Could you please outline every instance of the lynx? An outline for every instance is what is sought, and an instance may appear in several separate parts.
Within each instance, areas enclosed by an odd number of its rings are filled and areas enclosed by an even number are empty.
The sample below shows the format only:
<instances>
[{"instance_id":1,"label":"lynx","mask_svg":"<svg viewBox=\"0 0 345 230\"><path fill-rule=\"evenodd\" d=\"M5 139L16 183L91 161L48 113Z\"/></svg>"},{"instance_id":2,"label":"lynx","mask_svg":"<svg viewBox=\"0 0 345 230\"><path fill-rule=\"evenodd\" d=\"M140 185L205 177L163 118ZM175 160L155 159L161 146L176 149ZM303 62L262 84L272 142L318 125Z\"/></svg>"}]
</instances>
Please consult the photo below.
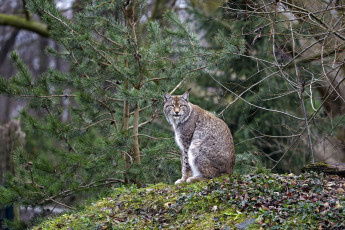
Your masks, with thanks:
<instances>
[{"instance_id":1,"label":"lynx","mask_svg":"<svg viewBox=\"0 0 345 230\"><path fill-rule=\"evenodd\" d=\"M226 123L209 112L189 102L189 90L182 95L178 96L172 96L168 93L164 93L164 113L168 122L173 126L175 136L175 140L182 152L182 178L176 181L175 184L186 182L188 183L219 176L223 174L232 174L235 158L235 153L232 135Z\"/></svg>"}]
</instances>

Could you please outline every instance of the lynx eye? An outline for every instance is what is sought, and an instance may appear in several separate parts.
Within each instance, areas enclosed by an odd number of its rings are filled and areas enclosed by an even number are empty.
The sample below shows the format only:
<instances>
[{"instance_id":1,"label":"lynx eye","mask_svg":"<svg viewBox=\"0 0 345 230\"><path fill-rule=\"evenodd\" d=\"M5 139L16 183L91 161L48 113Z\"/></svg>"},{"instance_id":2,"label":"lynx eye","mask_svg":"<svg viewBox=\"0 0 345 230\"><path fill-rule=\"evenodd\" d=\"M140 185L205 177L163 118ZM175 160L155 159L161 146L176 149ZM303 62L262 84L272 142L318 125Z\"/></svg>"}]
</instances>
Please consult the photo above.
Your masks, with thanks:
<instances>
[{"instance_id":1,"label":"lynx eye","mask_svg":"<svg viewBox=\"0 0 345 230\"><path fill-rule=\"evenodd\" d=\"M181 108L187 105L179 105L180 109Z\"/></svg>"}]
</instances>

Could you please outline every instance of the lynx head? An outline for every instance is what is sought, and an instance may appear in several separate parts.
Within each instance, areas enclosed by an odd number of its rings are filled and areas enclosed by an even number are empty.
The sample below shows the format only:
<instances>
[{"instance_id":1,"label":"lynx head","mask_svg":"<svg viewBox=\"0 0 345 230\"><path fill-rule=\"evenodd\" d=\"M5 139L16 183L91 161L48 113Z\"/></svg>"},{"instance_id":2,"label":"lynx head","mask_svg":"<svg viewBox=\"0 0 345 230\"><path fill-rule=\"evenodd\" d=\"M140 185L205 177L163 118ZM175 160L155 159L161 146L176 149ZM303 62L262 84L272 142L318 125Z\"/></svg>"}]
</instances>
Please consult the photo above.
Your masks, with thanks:
<instances>
[{"instance_id":1,"label":"lynx head","mask_svg":"<svg viewBox=\"0 0 345 230\"><path fill-rule=\"evenodd\" d=\"M164 103L165 101L164 108L164 113L166 117L166 118L170 124L175 125L181 123L182 123L188 119L190 115L191 111L191 106L189 102L189 90L187 91L182 95L178 96L172 96L168 93L164 93Z\"/></svg>"}]
</instances>

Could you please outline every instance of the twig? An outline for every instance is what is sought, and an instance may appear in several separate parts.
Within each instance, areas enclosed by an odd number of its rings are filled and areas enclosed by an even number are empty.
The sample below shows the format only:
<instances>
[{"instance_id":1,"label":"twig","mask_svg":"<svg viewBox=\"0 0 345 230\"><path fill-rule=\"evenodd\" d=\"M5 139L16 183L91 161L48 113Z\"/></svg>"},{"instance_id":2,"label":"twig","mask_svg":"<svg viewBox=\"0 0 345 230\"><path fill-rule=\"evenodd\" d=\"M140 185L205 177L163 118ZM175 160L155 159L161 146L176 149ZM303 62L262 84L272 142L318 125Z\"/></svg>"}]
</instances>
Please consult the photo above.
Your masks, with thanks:
<instances>
[{"instance_id":1,"label":"twig","mask_svg":"<svg viewBox=\"0 0 345 230\"><path fill-rule=\"evenodd\" d=\"M148 120L139 124L138 127L139 128L140 128L145 125L150 123L158 117L157 115L153 114L151 119ZM129 129L133 129L133 126L129 126Z\"/></svg>"},{"instance_id":2,"label":"twig","mask_svg":"<svg viewBox=\"0 0 345 230\"><path fill-rule=\"evenodd\" d=\"M93 29L101 36L110 42L120 47L121 48L123 48L123 46L118 43L114 41L108 37L99 32L96 28ZM125 53L120 53L123 54Z\"/></svg>"},{"instance_id":3,"label":"twig","mask_svg":"<svg viewBox=\"0 0 345 230\"><path fill-rule=\"evenodd\" d=\"M162 140L160 139L169 140L174 139L174 137L170 138L165 138L161 137L161 138L154 137L144 134L138 134L138 136L141 136L156 140Z\"/></svg>"},{"instance_id":4,"label":"twig","mask_svg":"<svg viewBox=\"0 0 345 230\"><path fill-rule=\"evenodd\" d=\"M98 121L94 123L92 123L82 128L81 129L81 130L85 130L89 128L99 124L100 123L107 121L114 122L115 124L115 120L107 118L105 119L103 119Z\"/></svg>"},{"instance_id":5,"label":"twig","mask_svg":"<svg viewBox=\"0 0 345 230\"><path fill-rule=\"evenodd\" d=\"M51 196L48 195L46 191L45 192L44 186L42 186L36 183L34 180L32 169L30 167L29 171L30 170L31 183L36 187L40 189L45 195L47 198L47 200L49 200L57 204L70 209L73 210L74 210L74 208L70 206L57 201Z\"/></svg>"},{"instance_id":6,"label":"twig","mask_svg":"<svg viewBox=\"0 0 345 230\"><path fill-rule=\"evenodd\" d=\"M156 81L163 80L172 79L169 77L163 77L159 78L153 78L149 79L141 84L142 87L143 85L149 83L147 82Z\"/></svg>"},{"instance_id":7,"label":"twig","mask_svg":"<svg viewBox=\"0 0 345 230\"><path fill-rule=\"evenodd\" d=\"M183 78L175 87L170 93L171 94L173 94L181 85L186 78ZM204 69L208 66L203 66L199 67L195 69L188 71L187 74L200 70Z\"/></svg>"},{"instance_id":8,"label":"twig","mask_svg":"<svg viewBox=\"0 0 345 230\"><path fill-rule=\"evenodd\" d=\"M313 147L312 145L310 129L308 122L307 115L305 107L303 98L304 86L305 83L301 80L301 77L298 70L296 62L294 61L295 69L297 78L300 79L300 89L299 96L301 101L302 107L303 112L305 121L306 129L307 129L308 143L310 150L311 157L312 159L312 163L314 163L315 162L314 157ZM295 42L292 27L291 21L290 23L291 37L292 39L293 47L292 51L293 55L293 60L295 60L296 60L294 56L295 56Z\"/></svg>"},{"instance_id":9,"label":"twig","mask_svg":"<svg viewBox=\"0 0 345 230\"><path fill-rule=\"evenodd\" d=\"M285 112L277 110L272 109L268 109L251 103L237 94L226 87L212 76L209 72L208 74L209 76L220 85L225 89L236 96L238 98L250 105L255 107L261 109L268 111L279 113L283 114L296 119L301 120L305 120L302 118L300 118ZM223 110L222 112L217 115L220 115L225 111ZM232 102L231 104L233 104Z\"/></svg>"},{"instance_id":10,"label":"twig","mask_svg":"<svg viewBox=\"0 0 345 230\"><path fill-rule=\"evenodd\" d=\"M302 134L294 134L296 135L281 136L267 135L255 136L255 137L244 140L235 144L235 146L239 145L245 142L253 140L262 138L266 137L275 138L287 138L296 137Z\"/></svg>"},{"instance_id":11,"label":"twig","mask_svg":"<svg viewBox=\"0 0 345 230\"><path fill-rule=\"evenodd\" d=\"M28 97L43 98L47 98L62 97L66 97L64 98L72 97L76 97L76 95L69 95L65 94L63 95L17 95L20 97Z\"/></svg>"},{"instance_id":12,"label":"twig","mask_svg":"<svg viewBox=\"0 0 345 230\"><path fill-rule=\"evenodd\" d=\"M143 111L151 107L153 105L149 105L145 107L139 109L139 112ZM131 112L130 115L133 115L134 113L135 112Z\"/></svg>"},{"instance_id":13,"label":"twig","mask_svg":"<svg viewBox=\"0 0 345 230\"><path fill-rule=\"evenodd\" d=\"M118 131L118 128L116 120L114 115L114 111L104 102L101 102L103 101L97 99L97 101L101 104L107 109L108 109L109 112L112 118L112 121L114 125L115 130Z\"/></svg>"}]
</instances>

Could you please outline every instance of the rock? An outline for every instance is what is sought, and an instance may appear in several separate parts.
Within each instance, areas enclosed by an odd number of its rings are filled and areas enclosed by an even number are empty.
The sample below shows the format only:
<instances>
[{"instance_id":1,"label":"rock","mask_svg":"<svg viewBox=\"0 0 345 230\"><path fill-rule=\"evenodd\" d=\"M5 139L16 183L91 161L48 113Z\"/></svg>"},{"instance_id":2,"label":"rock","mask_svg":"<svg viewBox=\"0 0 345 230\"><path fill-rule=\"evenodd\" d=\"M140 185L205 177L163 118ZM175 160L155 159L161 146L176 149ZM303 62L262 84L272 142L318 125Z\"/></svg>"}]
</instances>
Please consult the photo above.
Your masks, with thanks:
<instances>
[{"instance_id":1,"label":"rock","mask_svg":"<svg viewBox=\"0 0 345 230\"><path fill-rule=\"evenodd\" d=\"M256 219L252 218L248 218L250 219L247 219L243 222L239 224L238 224L235 226L239 229L246 229L251 225L255 223L256 223Z\"/></svg>"}]
</instances>

